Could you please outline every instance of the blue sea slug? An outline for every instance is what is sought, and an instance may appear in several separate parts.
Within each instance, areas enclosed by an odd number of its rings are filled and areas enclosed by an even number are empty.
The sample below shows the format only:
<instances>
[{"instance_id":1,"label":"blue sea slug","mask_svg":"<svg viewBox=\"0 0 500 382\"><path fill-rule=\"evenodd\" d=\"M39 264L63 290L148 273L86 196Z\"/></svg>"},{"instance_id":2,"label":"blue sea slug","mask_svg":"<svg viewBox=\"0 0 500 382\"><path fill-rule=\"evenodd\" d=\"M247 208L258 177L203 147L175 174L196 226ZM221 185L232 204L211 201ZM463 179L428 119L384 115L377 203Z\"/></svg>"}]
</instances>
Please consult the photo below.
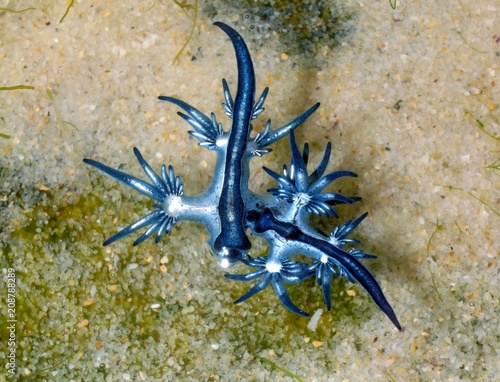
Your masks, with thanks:
<instances>
[{"instance_id":1,"label":"blue sea slug","mask_svg":"<svg viewBox=\"0 0 500 382\"><path fill-rule=\"evenodd\" d=\"M292 303L284 283L298 283L310 277L315 277L322 290L327 308L331 309L331 284L334 277L343 277L353 283L358 282L399 330L401 326L392 308L374 277L360 260L376 258L358 249L346 250L344 246L360 243L355 239L347 238L366 216L366 213L333 229L330 234L323 234L309 224L310 214L338 217L334 208L337 204L358 202L360 198L324 191L329 184L341 177L356 177L355 173L348 171L335 171L324 175L332 151L329 143L321 161L313 173L308 173L309 146L305 144L301 154L293 133L319 106L318 102L287 124L272 131L268 120L263 130L251 137L252 123L264 110L264 105L269 89L265 89L260 97L255 101L255 74L250 54L242 36L223 22L214 23L229 36L235 51L238 70L237 92L234 101L226 81L222 80L225 113L232 121L231 128L226 132L213 113L209 117L185 102L173 97L159 96L160 100L174 104L184 111L177 113L194 129L188 132L199 140L199 145L215 152L217 157L211 184L199 195L186 195L180 177L175 175L173 168L162 166L159 174L146 162L137 148L132 150L151 183L107 166L92 159L83 159L87 163L155 201L152 212L108 238L103 245L108 245L142 228L149 227L132 243L136 246L154 234L156 243L180 220L189 220L203 223L208 231L210 246L224 268L238 262L255 269L246 274L226 274L227 279L242 281L259 280L234 303L241 303L271 285L282 304L291 311L303 316L309 315ZM265 167L265 172L277 181L277 186L268 190L269 194L262 195L252 192L248 186L250 171L249 163L252 158L261 156L271 151L269 146L288 135L291 157L289 166L283 166L282 175ZM252 258L248 252L251 248L250 234L264 238L269 246L268 255ZM297 255L311 259L307 262L295 260Z\"/></svg>"}]
</instances>

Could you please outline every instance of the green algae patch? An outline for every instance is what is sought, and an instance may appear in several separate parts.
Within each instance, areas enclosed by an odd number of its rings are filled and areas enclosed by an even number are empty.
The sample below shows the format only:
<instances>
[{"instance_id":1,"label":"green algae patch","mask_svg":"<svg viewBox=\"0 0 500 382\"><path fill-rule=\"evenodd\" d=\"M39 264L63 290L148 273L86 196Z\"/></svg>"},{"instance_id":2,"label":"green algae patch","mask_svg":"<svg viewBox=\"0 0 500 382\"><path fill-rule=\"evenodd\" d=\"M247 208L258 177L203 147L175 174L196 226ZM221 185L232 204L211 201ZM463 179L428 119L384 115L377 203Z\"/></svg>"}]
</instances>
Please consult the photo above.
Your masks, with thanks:
<instances>
[{"instance_id":1,"label":"green algae patch","mask_svg":"<svg viewBox=\"0 0 500 382\"><path fill-rule=\"evenodd\" d=\"M500 211L498 211L491 205L474 194L470 191L466 191L462 188L451 185L438 185L441 187L446 188L451 191L453 190L457 190L465 192L470 196L476 200L490 210L497 216L500 217Z\"/></svg>"},{"instance_id":2,"label":"green algae patch","mask_svg":"<svg viewBox=\"0 0 500 382\"><path fill-rule=\"evenodd\" d=\"M289 376L295 380L300 382L304 382L304 379L288 370L287 369L268 359L263 357L257 356L256 358L262 362L271 366L271 368L279 371Z\"/></svg>"},{"instance_id":3,"label":"green algae patch","mask_svg":"<svg viewBox=\"0 0 500 382\"><path fill-rule=\"evenodd\" d=\"M476 119L476 122L478 129L491 138L495 140L500 140L500 135L497 133L492 133L486 130L484 124L480 119Z\"/></svg>"},{"instance_id":4,"label":"green algae patch","mask_svg":"<svg viewBox=\"0 0 500 382\"><path fill-rule=\"evenodd\" d=\"M88 231L100 231L99 224L87 219L88 211L91 211L104 202L94 194L79 197L76 203L69 203L64 199L56 201L53 194L48 190L38 192L38 202L32 207L26 207L25 210L27 224L23 227L16 230L12 233L12 238L19 238L25 241L45 243L55 243L62 240L71 243L82 240L88 237ZM82 222L88 224L85 229L77 228Z\"/></svg>"},{"instance_id":5,"label":"green algae patch","mask_svg":"<svg viewBox=\"0 0 500 382\"><path fill-rule=\"evenodd\" d=\"M31 7L19 10L17 10L9 8L1 7L0 10L0 12L20 13L22 13L30 10L34 10L37 8Z\"/></svg>"},{"instance_id":6,"label":"green algae patch","mask_svg":"<svg viewBox=\"0 0 500 382\"><path fill-rule=\"evenodd\" d=\"M32 86L24 85L16 85L14 86L0 87L0 91L4 91L19 90L31 90L36 89Z\"/></svg>"},{"instance_id":7,"label":"green algae patch","mask_svg":"<svg viewBox=\"0 0 500 382\"><path fill-rule=\"evenodd\" d=\"M9 197L21 206L25 215L23 221L12 222L20 227L12 230L8 241L2 250L1 266L15 269L17 282L16 306L18 357L18 371L24 371L27 376L43 375L55 368L64 368L71 358L79 356L72 350L75 345L83 349L87 348L96 331L101 330L105 315L115 315L123 317L125 326L133 333L139 333L138 340L150 338L157 340L156 330L157 314L146 309L144 314L139 311L148 305L147 281L153 272L149 264L145 264L143 277L123 277L127 272L126 264L121 264L110 272L104 260L109 255L101 245L102 223L94 216L101 213L107 202L93 194L78 196L62 190L51 190L43 186L36 189L15 192ZM115 292L112 283L119 279L122 288ZM1 325L0 335L5 336L6 325ZM22 360L29 360L35 368L31 368ZM127 285L129 279L135 280L132 286ZM21 193L30 194L31 198L22 197ZM30 200L30 205L25 204L26 199ZM134 326L143 329L135 331ZM146 280L146 286L141 280ZM65 362L61 363L61 356Z\"/></svg>"},{"instance_id":8,"label":"green algae patch","mask_svg":"<svg viewBox=\"0 0 500 382\"><path fill-rule=\"evenodd\" d=\"M430 251L432 244L431 245L432 240L438 231L442 231L443 227L443 225L439 223L437 219L436 220L436 224L435 229L432 234L431 234L427 243L426 252L427 250L427 263L429 272L431 276L432 285L435 292L441 302L443 302L443 299L438 289L435 276L434 273L431 268L430 261Z\"/></svg>"},{"instance_id":9,"label":"green algae patch","mask_svg":"<svg viewBox=\"0 0 500 382\"><path fill-rule=\"evenodd\" d=\"M74 0L70 0L68 3L68 5L65 11L65 12L61 18L59 22L60 23L62 23L64 19L65 19L68 14L70 9L73 5L74 4Z\"/></svg>"},{"instance_id":10,"label":"green algae patch","mask_svg":"<svg viewBox=\"0 0 500 382\"><path fill-rule=\"evenodd\" d=\"M76 131L80 131L79 130L76 125L70 122L63 119L60 111L55 102L55 100L52 92L50 89L46 89L46 93L49 99L52 103L52 105L55 111L56 115L58 121L62 126L65 130L67 127L67 125L69 125L75 129Z\"/></svg>"},{"instance_id":11,"label":"green algae patch","mask_svg":"<svg viewBox=\"0 0 500 382\"><path fill-rule=\"evenodd\" d=\"M495 171L500 171L500 156L496 161L490 164L485 166L484 168L487 169L493 169Z\"/></svg>"},{"instance_id":12,"label":"green algae patch","mask_svg":"<svg viewBox=\"0 0 500 382\"><path fill-rule=\"evenodd\" d=\"M174 58L171 64L175 65L178 62L180 57L191 40L193 36L198 16L198 0L195 0L193 5L178 1L179 0L173 0L176 5L179 6L184 13L192 22L189 34L183 45Z\"/></svg>"}]
</instances>

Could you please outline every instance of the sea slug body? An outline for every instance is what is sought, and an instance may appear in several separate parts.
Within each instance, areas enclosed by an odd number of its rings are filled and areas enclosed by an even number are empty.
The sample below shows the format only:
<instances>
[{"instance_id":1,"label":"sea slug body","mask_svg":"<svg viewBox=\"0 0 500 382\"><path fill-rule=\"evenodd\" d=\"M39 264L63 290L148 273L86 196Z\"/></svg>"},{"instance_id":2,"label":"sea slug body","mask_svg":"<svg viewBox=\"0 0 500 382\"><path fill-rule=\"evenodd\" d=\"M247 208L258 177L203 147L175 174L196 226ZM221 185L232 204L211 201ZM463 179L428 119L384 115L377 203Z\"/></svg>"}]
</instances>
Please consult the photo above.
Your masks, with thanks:
<instances>
[{"instance_id":1,"label":"sea slug body","mask_svg":"<svg viewBox=\"0 0 500 382\"><path fill-rule=\"evenodd\" d=\"M226 81L222 80L225 113L233 121L230 130L225 132L213 113L209 117L185 102L173 97L159 96L160 100L174 104L184 111L178 113L194 130L188 132L199 140L199 145L216 152L217 159L211 183L205 191L197 195L185 195L183 183L171 167L162 166L158 175L146 161L136 147L134 152L150 183L91 159L83 159L87 163L155 201L152 212L108 238L103 245L108 245L144 227L149 227L132 244L137 245L156 233L156 243L181 219L204 223L209 235L209 243L221 266L226 267L238 262L255 269L246 274L226 274L226 278L241 281L259 280L234 303L241 303L271 285L282 304L292 312L304 316L309 315L292 303L284 283L298 283L310 277L315 277L322 290L327 309L331 309L331 284L334 277L341 276L354 283L358 282L399 330L401 326L394 311L374 277L360 260L376 258L358 249L345 250L343 246L359 244L359 240L347 238L366 216L366 213L333 229L329 235L323 234L310 225L309 218L311 214L338 217L334 208L337 204L358 202L361 198L323 191L329 184L341 177L356 177L355 173L348 171L335 171L324 175L331 152L331 144L327 145L323 158L315 170L308 174L309 145L305 144L302 154L296 144L294 132L319 106L319 102L290 122L272 131L268 120L263 130L251 137L252 123L264 110L264 105L269 89L265 89L255 102L255 75L250 53L241 35L224 23L216 22L216 26L223 30L231 40L235 51L238 70L237 92L234 101ZM265 172L278 182L277 187L268 190L269 194L256 194L247 187L250 176L249 162L252 158L264 155L271 151L269 146L287 135L289 139L291 158L289 166L283 166L282 175L266 167ZM251 257L248 252L251 248L250 234L264 238L270 247L267 256ZM298 254L310 258L308 262L294 260Z\"/></svg>"}]
</instances>

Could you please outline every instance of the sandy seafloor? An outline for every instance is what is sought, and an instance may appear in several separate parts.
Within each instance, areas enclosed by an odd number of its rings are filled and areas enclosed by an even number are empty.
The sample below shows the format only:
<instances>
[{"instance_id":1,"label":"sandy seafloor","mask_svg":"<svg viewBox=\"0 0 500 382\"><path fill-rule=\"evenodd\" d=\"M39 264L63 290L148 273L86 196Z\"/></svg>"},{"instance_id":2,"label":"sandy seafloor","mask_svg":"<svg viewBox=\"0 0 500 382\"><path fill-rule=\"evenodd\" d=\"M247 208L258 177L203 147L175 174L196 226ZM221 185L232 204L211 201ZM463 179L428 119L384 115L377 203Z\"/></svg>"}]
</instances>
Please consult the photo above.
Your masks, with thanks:
<instances>
[{"instance_id":1,"label":"sandy seafloor","mask_svg":"<svg viewBox=\"0 0 500 382\"><path fill-rule=\"evenodd\" d=\"M500 295L499 291L500 187L499 103L500 5L496 0L398 2L394 10L387 1L345 1L343 8L353 16L344 23L338 46L318 40L312 53L293 48L271 18L259 18L258 4L245 9L216 2L201 2L193 36L176 64L171 63L188 37L192 22L173 1L76 1L62 22L67 3L3 0L0 6L25 12L0 11L0 88L26 84L34 89L0 91L0 132L11 138L0 138L1 232L1 271L5 281L8 267L16 271L16 374L12 381L495 381L500 374ZM103 240L151 210L151 201L81 162L87 156L145 178L131 150L136 145L154 168L171 163L184 182L186 194L200 193L209 183L215 154L197 145L174 105L158 102L157 95L176 95L206 113L214 111L227 130L229 123L222 110L221 78L227 78L234 92L236 69L232 47L225 34L210 24L217 19L230 24L243 35L253 56L259 90L270 87L265 114L253 123L258 131L270 117L275 128L286 123L318 100L323 105L297 132L297 141L311 143L311 164L318 163L328 140L334 144L329 170L346 169L356 172L359 178L338 180L330 189L363 197L363 202L337 208L341 219L321 222L325 231L368 210L369 216L355 232L363 250L379 257L365 262L380 283L405 329L399 333L360 287L338 279L332 286L333 311L326 311L320 289L312 279L288 287L292 300L307 312L320 314L316 329L307 328L310 320L284 310L270 287L247 302L237 306L231 303L252 285L225 279L208 247L204 226L182 221L157 245L152 238L135 248L131 245L137 234L102 248ZM269 155L254 160L251 189L263 191L275 184L260 168L263 164L277 171L289 160L288 143L283 139ZM5 364L8 349L7 286L1 284L0 357ZM251 255L263 255L266 246L257 240ZM2 369L0 381L9 379Z\"/></svg>"}]
</instances>

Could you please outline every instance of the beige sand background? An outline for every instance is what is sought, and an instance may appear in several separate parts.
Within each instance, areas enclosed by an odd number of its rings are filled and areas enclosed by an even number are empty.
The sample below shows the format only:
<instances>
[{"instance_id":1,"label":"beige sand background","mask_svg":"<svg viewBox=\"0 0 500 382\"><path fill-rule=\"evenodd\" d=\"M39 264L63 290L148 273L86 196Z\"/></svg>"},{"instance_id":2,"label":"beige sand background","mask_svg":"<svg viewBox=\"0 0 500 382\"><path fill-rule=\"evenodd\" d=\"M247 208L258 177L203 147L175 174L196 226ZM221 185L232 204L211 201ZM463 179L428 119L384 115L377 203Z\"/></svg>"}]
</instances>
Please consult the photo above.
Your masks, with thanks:
<instances>
[{"instance_id":1,"label":"beige sand background","mask_svg":"<svg viewBox=\"0 0 500 382\"><path fill-rule=\"evenodd\" d=\"M328 39L314 43L315 50L301 51L276 26L274 18L257 17L260 5L233 7L220 2L200 2L193 36L176 63L172 63L191 32L193 9L182 9L172 1L75 1L61 22L70 2L1 1L0 19L0 206L1 271L5 282L10 267L16 271L16 376L10 380L48 381L494 381L500 374L500 297L499 288L500 186L499 103L500 5L496 0L398 2L394 10L388 1L346 1L341 8L352 17L342 25L345 33L334 47ZM251 285L225 279L205 243L208 236L201 225L183 222L156 246L152 239L134 248L132 236L103 249L103 240L149 211L152 202L81 163L86 156L144 177L131 151L135 145L156 170L163 164L172 164L190 194L202 191L210 181L214 156L187 134L187 125L176 115L177 107L157 101L157 95L176 95L206 113L215 112L226 129L230 122L223 116L221 82L224 76L234 88L236 69L232 47L225 35L210 24L217 20L230 24L244 36L254 59L259 91L270 86L265 115L254 123L258 131L270 117L274 127L284 124L318 100L323 105L296 134L299 141L311 143L311 164L318 163L328 140L334 144L329 170L346 169L359 173L357 179L337 182L332 189L363 196L363 202L339 209L340 221L323 222L324 230L366 211L370 214L356 232L364 250L380 256L367 264L381 284L406 330L398 333L361 288L341 280L332 284L333 311L325 312L320 289L310 280L288 288L295 304L320 318L315 329L308 327L310 320L285 311L270 288L239 307L231 303ZM272 153L255 161L251 189L264 191L274 183L260 168L263 164L277 171L290 160L286 140ZM7 359L7 286L1 286L0 359ZM251 254L262 255L266 246L257 241ZM9 89L17 84L31 88Z\"/></svg>"}]
</instances>

